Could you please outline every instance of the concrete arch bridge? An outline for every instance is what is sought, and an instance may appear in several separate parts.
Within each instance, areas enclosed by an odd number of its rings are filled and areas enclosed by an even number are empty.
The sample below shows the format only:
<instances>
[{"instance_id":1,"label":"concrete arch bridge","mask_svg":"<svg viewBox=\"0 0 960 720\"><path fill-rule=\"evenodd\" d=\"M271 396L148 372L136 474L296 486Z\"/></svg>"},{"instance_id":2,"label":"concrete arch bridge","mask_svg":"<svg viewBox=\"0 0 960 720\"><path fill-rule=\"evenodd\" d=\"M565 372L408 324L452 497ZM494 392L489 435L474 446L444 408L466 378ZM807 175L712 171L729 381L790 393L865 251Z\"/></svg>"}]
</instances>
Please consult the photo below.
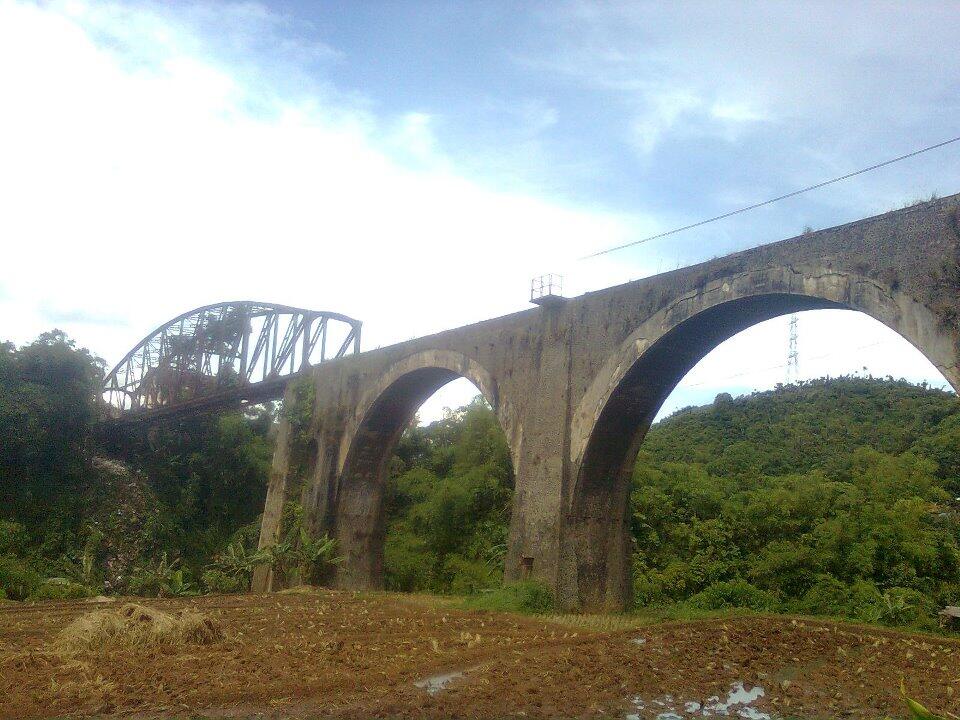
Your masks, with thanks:
<instances>
[{"instance_id":1,"label":"concrete arch bridge","mask_svg":"<svg viewBox=\"0 0 960 720\"><path fill-rule=\"evenodd\" d=\"M565 608L618 609L630 600L628 501L631 470L640 445L658 409L685 373L720 343L753 324L787 313L818 308L841 308L863 312L887 325L916 346L958 390L958 314L960 310L960 195L778 242L707 262L488 321L322 363L305 371L315 386L305 476L292 477L290 426L281 424L262 526L261 547L275 542L284 499L300 498L313 528L336 536L344 562L335 570L334 585L344 588L382 587L384 526L383 493L388 461L397 440L421 403L442 385L459 376L472 380L495 410L510 446L516 481L505 578L535 577L549 585ZM272 579L266 570L256 576L253 589L269 589ZM296 401L288 388L286 402Z\"/></svg>"}]
</instances>

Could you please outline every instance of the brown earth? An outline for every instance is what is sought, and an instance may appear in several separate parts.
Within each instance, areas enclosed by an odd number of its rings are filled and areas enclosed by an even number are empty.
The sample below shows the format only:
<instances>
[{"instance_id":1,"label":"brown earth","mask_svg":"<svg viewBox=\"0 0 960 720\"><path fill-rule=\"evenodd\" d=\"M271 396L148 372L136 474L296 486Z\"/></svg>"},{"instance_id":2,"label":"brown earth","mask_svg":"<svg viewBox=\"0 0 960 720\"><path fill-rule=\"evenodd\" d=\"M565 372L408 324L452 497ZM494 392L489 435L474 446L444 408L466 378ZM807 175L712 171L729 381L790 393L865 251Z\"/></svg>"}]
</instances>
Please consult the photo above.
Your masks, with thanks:
<instances>
[{"instance_id":1,"label":"brown earth","mask_svg":"<svg viewBox=\"0 0 960 720\"><path fill-rule=\"evenodd\" d=\"M763 686L767 693L752 706L775 716L800 718L907 716L897 691L902 677L911 695L948 717L960 715L960 641L839 623L757 616L637 625L628 618L533 618L457 608L453 603L415 596L314 591L274 595L218 596L146 602L168 612L186 609L204 613L222 625L227 638L211 645L123 650L116 648L63 657L52 652L53 638L73 619L98 607L84 601L0 606L0 718L70 717L112 714L152 717L372 718L624 717L637 712L636 697L653 709L657 699L670 694L683 713L683 702L725 696L734 682ZM466 671L433 695L413 683L449 671Z\"/></svg>"}]
</instances>

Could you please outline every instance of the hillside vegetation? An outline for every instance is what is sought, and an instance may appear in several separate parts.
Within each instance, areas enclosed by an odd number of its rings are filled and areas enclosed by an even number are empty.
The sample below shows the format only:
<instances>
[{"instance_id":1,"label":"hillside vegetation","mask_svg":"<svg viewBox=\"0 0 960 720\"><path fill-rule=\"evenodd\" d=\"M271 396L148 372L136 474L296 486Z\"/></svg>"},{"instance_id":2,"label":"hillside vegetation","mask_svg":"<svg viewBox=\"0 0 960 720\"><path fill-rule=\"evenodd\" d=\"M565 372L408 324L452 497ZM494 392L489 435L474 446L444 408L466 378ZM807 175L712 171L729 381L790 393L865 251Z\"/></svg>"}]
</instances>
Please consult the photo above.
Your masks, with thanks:
<instances>
[{"instance_id":1,"label":"hillside vegetation","mask_svg":"<svg viewBox=\"0 0 960 720\"><path fill-rule=\"evenodd\" d=\"M956 498L960 493L960 406L953 394L894 380L842 378L814 381L735 399L722 393L711 406L682 410L651 428L634 470L630 517L636 541L634 581L636 602L644 607L683 603L706 609L741 607L843 616L878 622L933 627L939 607L960 602L960 520ZM512 479L505 440L491 411L479 400L435 424L411 429L402 440L391 483L386 558L388 585L394 589L463 592L498 585Z\"/></svg>"},{"instance_id":2,"label":"hillside vegetation","mask_svg":"<svg viewBox=\"0 0 960 720\"><path fill-rule=\"evenodd\" d=\"M711 406L681 411L652 428L635 466L631 508L636 545L634 585L638 604L660 604L683 601L705 608L737 606L843 616L900 624L932 625L937 608L960 601L960 517L958 513L960 442L960 404L952 394L893 380L844 378L815 381L733 400L721 394Z\"/></svg>"},{"instance_id":3,"label":"hillside vegetation","mask_svg":"<svg viewBox=\"0 0 960 720\"><path fill-rule=\"evenodd\" d=\"M386 496L388 520L385 554L387 588L408 591L470 593L500 585L509 522L513 483L513 474L506 440L491 409L479 396L470 404L427 426L414 426L405 433L396 451Z\"/></svg>"},{"instance_id":4,"label":"hillside vegetation","mask_svg":"<svg viewBox=\"0 0 960 720\"><path fill-rule=\"evenodd\" d=\"M97 414L95 402L104 362L85 349L78 348L62 332L53 331L22 347L0 342L0 597L16 600L73 597L107 592L180 594L200 590L203 570L235 540L252 538L258 531L271 459L273 415L268 408L195 416L176 423L128 432L109 451L124 462L104 458L93 428Z\"/></svg>"}]
</instances>

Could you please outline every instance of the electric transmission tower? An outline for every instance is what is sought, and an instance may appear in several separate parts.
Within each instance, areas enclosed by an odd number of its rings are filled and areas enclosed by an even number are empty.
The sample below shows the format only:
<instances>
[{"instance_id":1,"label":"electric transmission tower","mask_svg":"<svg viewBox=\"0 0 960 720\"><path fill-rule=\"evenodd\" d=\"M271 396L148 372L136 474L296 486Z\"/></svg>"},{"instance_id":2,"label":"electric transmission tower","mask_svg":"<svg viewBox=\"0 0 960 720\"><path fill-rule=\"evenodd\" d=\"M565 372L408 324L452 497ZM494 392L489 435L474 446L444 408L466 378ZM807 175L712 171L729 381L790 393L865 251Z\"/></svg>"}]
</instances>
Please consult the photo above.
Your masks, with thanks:
<instances>
[{"instance_id":1,"label":"electric transmission tower","mask_svg":"<svg viewBox=\"0 0 960 720\"><path fill-rule=\"evenodd\" d=\"M799 376L798 347L798 319L796 314L792 314L789 323L789 337L786 378L787 384L798 382Z\"/></svg>"}]
</instances>

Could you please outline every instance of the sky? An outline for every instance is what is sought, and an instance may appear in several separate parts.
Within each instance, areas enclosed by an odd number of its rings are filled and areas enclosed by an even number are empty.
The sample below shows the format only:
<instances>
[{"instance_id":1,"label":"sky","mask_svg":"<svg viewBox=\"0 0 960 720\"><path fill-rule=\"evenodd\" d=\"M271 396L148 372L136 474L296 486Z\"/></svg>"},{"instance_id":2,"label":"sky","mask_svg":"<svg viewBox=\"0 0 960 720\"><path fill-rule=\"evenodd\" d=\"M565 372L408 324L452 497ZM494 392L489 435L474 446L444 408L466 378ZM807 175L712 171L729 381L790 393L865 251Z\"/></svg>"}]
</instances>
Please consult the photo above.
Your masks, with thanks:
<instances>
[{"instance_id":1,"label":"sky","mask_svg":"<svg viewBox=\"0 0 960 720\"><path fill-rule=\"evenodd\" d=\"M618 2L121 2L0 0L0 337L22 344L57 326L113 365L149 331L190 308L225 300L252 299L341 312L364 320L364 350L527 308L530 278L548 272L563 273L565 294L571 296L787 237L960 191L960 144L718 223L583 262L583 255L751 204L960 134L959 3ZM880 324L854 312L820 311L798 317L799 378L854 373L945 383L937 371L910 345ZM787 318L756 326L724 344L691 371L661 412L711 400L716 393L768 388L786 379ZM428 402L420 417L430 419L476 392L458 380Z\"/></svg>"}]
</instances>

